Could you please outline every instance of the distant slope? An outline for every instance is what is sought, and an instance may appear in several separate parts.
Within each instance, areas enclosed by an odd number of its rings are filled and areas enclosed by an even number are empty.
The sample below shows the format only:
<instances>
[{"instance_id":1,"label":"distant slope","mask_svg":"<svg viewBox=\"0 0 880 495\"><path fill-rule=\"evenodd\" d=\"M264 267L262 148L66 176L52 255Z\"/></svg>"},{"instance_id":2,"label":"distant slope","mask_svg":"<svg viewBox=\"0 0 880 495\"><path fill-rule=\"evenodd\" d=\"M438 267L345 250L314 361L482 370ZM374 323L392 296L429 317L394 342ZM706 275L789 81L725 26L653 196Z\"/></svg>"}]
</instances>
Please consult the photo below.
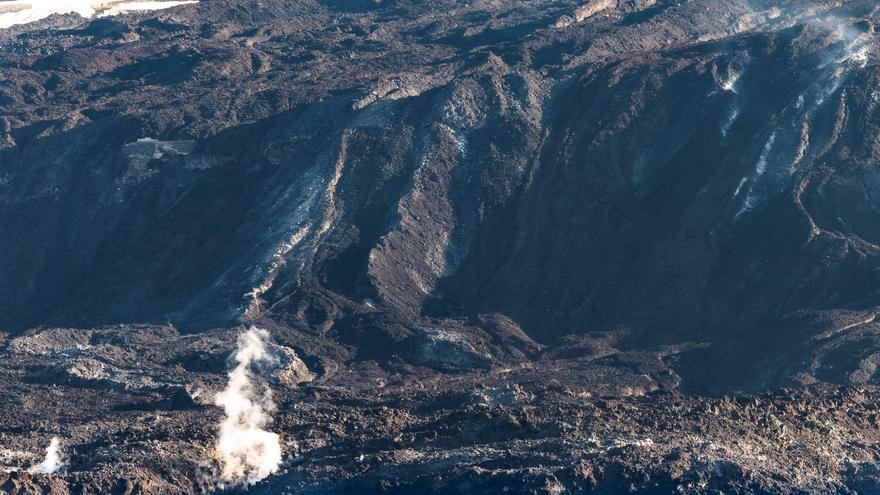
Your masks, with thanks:
<instances>
[{"instance_id":1,"label":"distant slope","mask_svg":"<svg viewBox=\"0 0 880 495\"><path fill-rule=\"evenodd\" d=\"M41 325L89 326L125 322L172 323L188 331L265 318L364 350L383 359L398 353L423 363L443 358L406 346L435 341L437 328L467 336L501 319L516 338L490 352L517 352L570 335L615 330L625 350L672 346L682 351L670 363L691 391L754 389L816 381L873 383L880 349L873 315L880 303L878 132L878 45L875 2L766 2L738 0L621 1L594 11L577 2L239 2L216 0L179 10L77 22L61 31L19 27L0 35L0 328L18 330ZM456 366L485 365L477 353Z\"/></svg>"}]
</instances>

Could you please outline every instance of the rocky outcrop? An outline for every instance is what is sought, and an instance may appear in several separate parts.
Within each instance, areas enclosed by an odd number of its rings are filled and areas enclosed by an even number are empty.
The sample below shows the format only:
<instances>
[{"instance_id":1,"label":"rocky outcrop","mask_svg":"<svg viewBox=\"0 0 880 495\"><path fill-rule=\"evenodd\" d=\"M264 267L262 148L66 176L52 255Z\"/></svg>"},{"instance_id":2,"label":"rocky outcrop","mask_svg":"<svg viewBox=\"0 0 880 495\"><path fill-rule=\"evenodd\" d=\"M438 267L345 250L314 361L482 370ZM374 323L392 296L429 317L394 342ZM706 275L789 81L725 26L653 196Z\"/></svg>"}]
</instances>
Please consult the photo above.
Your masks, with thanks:
<instances>
[{"instance_id":1,"label":"rocky outcrop","mask_svg":"<svg viewBox=\"0 0 880 495\"><path fill-rule=\"evenodd\" d=\"M603 11L613 8L617 6L617 0L591 0L591 1L579 7L573 12L572 16L564 16L557 20L555 27L560 28L567 27L574 23L579 23Z\"/></svg>"}]
</instances>

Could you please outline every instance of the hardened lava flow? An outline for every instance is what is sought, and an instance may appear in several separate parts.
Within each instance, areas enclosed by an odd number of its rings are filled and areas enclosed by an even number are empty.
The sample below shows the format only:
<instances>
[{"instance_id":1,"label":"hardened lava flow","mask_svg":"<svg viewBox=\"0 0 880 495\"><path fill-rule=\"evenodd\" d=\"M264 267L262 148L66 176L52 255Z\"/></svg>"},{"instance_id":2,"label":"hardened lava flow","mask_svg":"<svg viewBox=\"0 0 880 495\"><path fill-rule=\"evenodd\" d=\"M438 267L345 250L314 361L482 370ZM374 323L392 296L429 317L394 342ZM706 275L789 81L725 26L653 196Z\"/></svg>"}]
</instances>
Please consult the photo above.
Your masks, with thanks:
<instances>
[{"instance_id":1,"label":"hardened lava flow","mask_svg":"<svg viewBox=\"0 0 880 495\"><path fill-rule=\"evenodd\" d=\"M872 0L511 0L462 2L458 0L202 0L198 2L121 2L58 10L47 3L0 7L0 169L0 494L333 493L870 493L879 491L880 361L880 195L880 8Z\"/></svg>"}]
</instances>

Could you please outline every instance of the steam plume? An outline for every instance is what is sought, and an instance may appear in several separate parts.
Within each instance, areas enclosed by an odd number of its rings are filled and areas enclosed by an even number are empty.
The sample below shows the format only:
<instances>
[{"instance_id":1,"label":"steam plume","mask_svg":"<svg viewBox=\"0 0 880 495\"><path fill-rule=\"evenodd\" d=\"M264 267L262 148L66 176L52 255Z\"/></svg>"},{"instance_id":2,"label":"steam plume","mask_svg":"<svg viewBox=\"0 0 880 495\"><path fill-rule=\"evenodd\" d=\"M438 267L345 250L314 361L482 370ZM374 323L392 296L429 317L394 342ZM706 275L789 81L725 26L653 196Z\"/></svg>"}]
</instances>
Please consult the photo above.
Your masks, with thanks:
<instances>
[{"instance_id":1,"label":"steam plume","mask_svg":"<svg viewBox=\"0 0 880 495\"><path fill-rule=\"evenodd\" d=\"M728 92L737 93L736 87L741 75L737 72L731 69L728 76L726 80L722 81L721 86L722 90Z\"/></svg>"},{"instance_id":2,"label":"steam plume","mask_svg":"<svg viewBox=\"0 0 880 495\"><path fill-rule=\"evenodd\" d=\"M53 437L49 445L46 450L46 454L44 460L39 464L33 466L28 470L30 473L51 474L56 472L64 466L62 455L60 448L60 441L58 437Z\"/></svg>"},{"instance_id":3,"label":"steam plume","mask_svg":"<svg viewBox=\"0 0 880 495\"><path fill-rule=\"evenodd\" d=\"M219 436L216 447L222 464L222 477L225 482L253 484L276 472L282 460L282 456L279 435L262 429L271 421L271 413L275 407L271 397L271 391L267 389L261 395L254 387L250 364L261 361L275 361L266 349L265 343L269 335L265 330L252 327L239 337L233 358L238 365L228 374L228 384L226 389L215 396L215 403L225 409L226 417L219 427Z\"/></svg>"}]
</instances>

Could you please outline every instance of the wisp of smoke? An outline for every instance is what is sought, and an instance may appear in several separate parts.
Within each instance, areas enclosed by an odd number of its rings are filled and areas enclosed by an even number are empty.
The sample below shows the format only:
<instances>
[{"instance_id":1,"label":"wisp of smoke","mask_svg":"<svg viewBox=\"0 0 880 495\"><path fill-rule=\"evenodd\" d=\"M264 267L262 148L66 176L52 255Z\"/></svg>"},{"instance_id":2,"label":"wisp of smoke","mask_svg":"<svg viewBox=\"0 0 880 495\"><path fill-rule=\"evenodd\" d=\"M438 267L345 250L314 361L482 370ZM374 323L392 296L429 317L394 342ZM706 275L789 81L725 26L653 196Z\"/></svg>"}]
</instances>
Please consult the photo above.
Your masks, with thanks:
<instances>
[{"instance_id":1,"label":"wisp of smoke","mask_svg":"<svg viewBox=\"0 0 880 495\"><path fill-rule=\"evenodd\" d=\"M739 80L741 76L737 71L731 70L726 80L722 81L721 86L722 90L728 92L737 93L736 85Z\"/></svg>"},{"instance_id":2,"label":"wisp of smoke","mask_svg":"<svg viewBox=\"0 0 880 495\"><path fill-rule=\"evenodd\" d=\"M44 460L40 463L31 467L28 471L31 473L48 474L52 474L56 472L64 466L62 458L62 453L60 449L60 439L57 437L53 437L50 442L50 444L47 448Z\"/></svg>"},{"instance_id":3,"label":"wisp of smoke","mask_svg":"<svg viewBox=\"0 0 880 495\"><path fill-rule=\"evenodd\" d=\"M250 369L252 364L261 361L274 361L273 357L267 352L265 344L270 334L265 330L252 327L240 336L233 358L237 365L228 375L228 384L225 390L215 395L215 403L224 408L226 416L219 428L219 436L216 447L222 466L222 480L237 484L254 484L277 471L282 461L282 455L279 435L263 429L271 420L271 413L274 409L270 391L259 394L254 385L254 377Z\"/></svg>"},{"instance_id":4,"label":"wisp of smoke","mask_svg":"<svg viewBox=\"0 0 880 495\"><path fill-rule=\"evenodd\" d=\"M828 33L830 40L836 41L836 45L832 46L832 51L821 64L822 67L852 62L861 68L866 67L871 55L871 50L870 46L874 37L873 28L867 27L857 27L858 25L832 15L810 20L810 24Z\"/></svg>"}]
</instances>

